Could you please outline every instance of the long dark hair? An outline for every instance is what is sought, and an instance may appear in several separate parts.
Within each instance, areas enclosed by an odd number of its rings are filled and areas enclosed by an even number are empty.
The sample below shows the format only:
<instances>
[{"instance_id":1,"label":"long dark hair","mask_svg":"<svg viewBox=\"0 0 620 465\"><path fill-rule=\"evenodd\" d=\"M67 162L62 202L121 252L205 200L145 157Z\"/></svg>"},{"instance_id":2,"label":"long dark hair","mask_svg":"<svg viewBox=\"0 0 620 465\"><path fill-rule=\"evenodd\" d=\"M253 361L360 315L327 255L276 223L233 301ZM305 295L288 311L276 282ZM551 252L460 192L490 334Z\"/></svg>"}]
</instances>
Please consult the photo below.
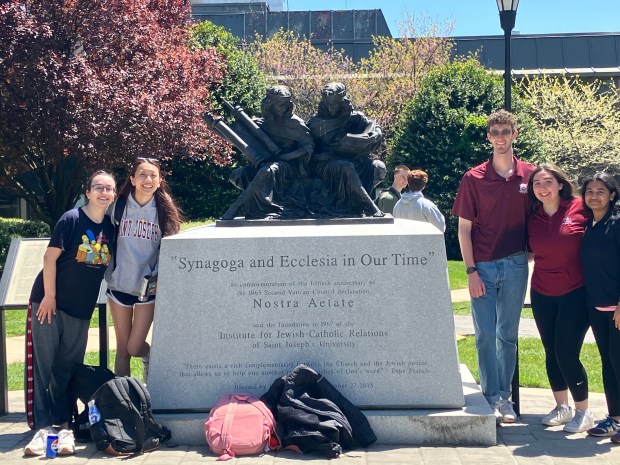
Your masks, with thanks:
<instances>
[{"instance_id":1,"label":"long dark hair","mask_svg":"<svg viewBox=\"0 0 620 465\"><path fill-rule=\"evenodd\" d=\"M585 209L591 213L593 211L585 204L585 193L589 183L595 181L599 181L605 185L610 194L615 193L615 196L610 201L609 210L618 210L618 199L620 196L620 188L614 177L608 173L604 172L598 172L585 178L583 181L581 189L581 194Z\"/></svg>"},{"instance_id":2,"label":"long dark hair","mask_svg":"<svg viewBox=\"0 0 620 465\"><path fill-rule=\"evenodd\" d=\"M175 234L179 232L182 219L180 210L176 205L170 193L170 189L163 175L159 160L154 158L142 158L140 157L136 159L128 177L119 191L118 196L127 199L129 195L133 192L134 188L129 177L135 177L138 167L143 163L147 163L156 167L159 172L160 180L160 185L154 194L159 226L163 237Z\"/></svg>"},{"instance_id":3,"label":"long dark hair","mask_svg":"<svg viewBox=\"0 0 620 465\"><path fill-rule=\"evenodd\" d=\"M553 164L545 163L536 168L531 174L528 182L527 193L530 203L530 212L535 213L538 211L542 204L535 196L533 188L533 184L535 175L543 171L547 172L553 176L562 187L559 192L560 199L571 199L576 197L575 192L575 186L566 173L557 166Z\"/></svg>"}]
</instances>

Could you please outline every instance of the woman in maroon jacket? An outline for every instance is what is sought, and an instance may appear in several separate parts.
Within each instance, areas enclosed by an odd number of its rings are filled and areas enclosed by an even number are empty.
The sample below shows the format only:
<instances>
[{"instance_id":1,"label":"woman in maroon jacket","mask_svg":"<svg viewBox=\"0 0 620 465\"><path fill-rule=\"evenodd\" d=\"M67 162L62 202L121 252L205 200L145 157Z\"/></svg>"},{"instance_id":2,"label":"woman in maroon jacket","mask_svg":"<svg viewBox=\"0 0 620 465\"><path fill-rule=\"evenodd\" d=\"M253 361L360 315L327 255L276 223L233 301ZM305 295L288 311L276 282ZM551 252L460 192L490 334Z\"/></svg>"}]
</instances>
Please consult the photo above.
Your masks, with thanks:
<instances>
[{"instance_id":1,"label":"woman in maroon jacket","mask_svg":"<svg viewBox=\"0 0 620 465\"><path fill-rule=\"evenodd\" d=\"M586 431L593 426L593 416L588 407L588 381L586 371L578 358L589 323L580 253L580 247L586 221L590 216L584 209L582 199L573 197L574 188L567 175L554 165L545 164L533 171L528 184L528 193L531 203L531 213L528 219L528 246L534 256L535 262L531 285L531 301L534 317L545 350L547 374L557 406L541 422L549 426L565 425L564 431L574 433ZM575 415L568 403L569 389L575 403Z\"/></svg>"}]
</instances>

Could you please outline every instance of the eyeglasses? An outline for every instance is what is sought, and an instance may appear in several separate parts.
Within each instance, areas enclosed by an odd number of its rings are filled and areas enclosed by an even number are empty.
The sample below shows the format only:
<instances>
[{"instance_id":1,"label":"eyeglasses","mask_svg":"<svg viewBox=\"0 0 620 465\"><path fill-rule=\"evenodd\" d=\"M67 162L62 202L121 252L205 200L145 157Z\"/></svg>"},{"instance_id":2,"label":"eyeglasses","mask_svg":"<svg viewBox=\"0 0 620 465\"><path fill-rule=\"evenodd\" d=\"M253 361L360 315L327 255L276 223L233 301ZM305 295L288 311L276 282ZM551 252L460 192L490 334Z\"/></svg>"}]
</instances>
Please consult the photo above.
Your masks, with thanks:
<instances>
[{"instance_id":1,"label":"eyeglasses","mask_svg":"<svg viewBox=\"0 0 620 465\"><path fill-rule=\"evenodd\" d=\"M95 185L91 185L91 190L100 193L104 192L108 193L112 193L116 192L116 188L112 186L108 185L98 184L93 184Z\"/></svg>"},{"instance_id":2,"label":"eyeglasses","mask_svg":"<svg viewBox=\"0 0 620 465\"><path fill-rule=\"evenodd\" d=\"M511 136L510 135L514 132L510 129L504 129L500 131L498 130L493 129L489 131L489 134L494 137L502 136L505 137Z\"/></svg>"},{"instance_id":3,"label":"eyeglasses","mask_svg":"<svg viewBox=\"0 0 620 465\"><path fill-rule=\"evenodd\" d=\"M159 165L160 161L159 160L155 158L137 157L136 161L137 160L139 162L147 162L152 164Z\"/></svg>"}]
</instances>

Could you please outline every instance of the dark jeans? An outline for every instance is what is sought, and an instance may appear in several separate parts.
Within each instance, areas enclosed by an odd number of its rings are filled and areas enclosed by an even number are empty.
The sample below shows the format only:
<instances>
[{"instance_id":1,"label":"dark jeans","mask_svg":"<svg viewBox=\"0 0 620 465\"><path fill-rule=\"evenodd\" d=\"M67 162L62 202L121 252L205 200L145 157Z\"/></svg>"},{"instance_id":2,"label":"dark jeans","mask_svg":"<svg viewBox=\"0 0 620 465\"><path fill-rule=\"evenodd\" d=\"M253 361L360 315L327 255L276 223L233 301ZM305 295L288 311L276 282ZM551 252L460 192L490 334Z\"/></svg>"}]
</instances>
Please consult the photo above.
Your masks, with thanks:
<instances>
[{"instance_id":1,"label":"dark jeans","mask_svg":"<svg viewBox=\"0 0 620 465\"><path fill-rule=\"evenodd\" d=\"M580 353L585 336L589 326L588 312L585 297L585 288L581 287L561 296L546 296L531 289L531 301L534 317L546 355L546 369L550 384L553 391L561 391L569 389L575 403L588 399L588 383L587 374L579 358Z\"/></svg>"},{"instance_id":2,"label":"dark jeans","mask_svg":"<svg viewBox=\"0 0 620 465\"><path fill-rule=\"evenodd\" d=\"M70 379L75 366L83 362L88 336L89 320L81 320L73 317L60 310L56 311L51 323L47 323L47 319L42 325L36 319L36 312L40 303L31 302L34 379L33 406L35 428L39 429L47 426L60 425L70 420L70 408L68 398L68 391Z\"/></svg>"},{"instance_id":3,"label":"dark jeans","mask_svg":"<svg viewBox=\"0 0 620 465\"><path fill-rule=\"evenodd\" d=\"M610 416L616 417L620 415L620 331L615 326L613 320L614 311L600 311L591 306L589 312L590 320L593 332L602 361L602 375L605 395Z\"/></svg>"}]
</instances>

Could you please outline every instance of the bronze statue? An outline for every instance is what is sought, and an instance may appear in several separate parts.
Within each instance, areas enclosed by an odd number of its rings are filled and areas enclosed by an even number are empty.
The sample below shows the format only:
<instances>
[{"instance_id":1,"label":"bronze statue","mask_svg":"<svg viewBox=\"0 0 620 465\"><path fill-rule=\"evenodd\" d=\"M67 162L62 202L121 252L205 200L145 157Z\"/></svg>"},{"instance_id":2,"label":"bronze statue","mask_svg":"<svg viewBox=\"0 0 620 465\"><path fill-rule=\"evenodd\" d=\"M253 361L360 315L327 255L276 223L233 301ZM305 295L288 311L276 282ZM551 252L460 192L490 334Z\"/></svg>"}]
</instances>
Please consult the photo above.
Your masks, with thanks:
<instances>
[{"instance_id":1,"label":"bronze statue","mask_svg":"<svg viewBox=\"0 0 620 465\"><path fill-rule=\"evenodd\" d=\"M330 83L323 88L321 101L317 113L306 122L317 145L313 162L315 174L322 179L332 196L331 209L340 214L370 214L374 216L384 216L376 206L369 195L386 176L386 168L383 162L371 158L371 154L380 146L382 135L380 127L362 113L353 110L353 106L346 94L346 86L341 83Z\"/></svg>"},{"instance_id":2,"label":"bronze statue","mask_svg":"<svg viewBox=\"0 0 620 465\"><path fill-rule=\"evenodd\" d=\"M342 92L332 93L333 83L323 89L323 98L319 111L308 123L314 125L313 131L295 114L290 89L280 85L268 88L261 105L262 119L251 120L240 107L224 102L236 121L229 125L210 114L203 115L207 125L246 155L250 165L233 170L229 178L234 185L243 191L224 214L221 220L233 220L240 209L244 210L246 219L270 218L291 219L314 217L384 216L367 194L385 175L385 164L369 157L381 142L381 129L359 112L354 112L342 85ZM333 94L338 97L332 114L328 108ZM321 154L315 154L315 138L321 149ZM365 189L362 177L366 182L369 190Z\"/></svg>"},{"instance_id":3,"label":"bronze statue","mask_svg":"<svg viewBox=\"0 0 620 465\"><path fill-rule=\"evenodd\" d=\"M269 88L261 104L262 118L253 121L238 107L232 109L232 113L238 122L229 127L220 121L215 121L210 115L204 116L208 124L243 152L252 164L232 171L229 180L243 192L222 216L221 220L232 220L243 205L246 219L272 218L295 219L309 216L308 204L303 185L303 178L307 177L306 166L314 150L314 142L303 120L293 114L294 106L291 100L290 90L285 86L274 86Z\"/></svg>"}]
</instances>

